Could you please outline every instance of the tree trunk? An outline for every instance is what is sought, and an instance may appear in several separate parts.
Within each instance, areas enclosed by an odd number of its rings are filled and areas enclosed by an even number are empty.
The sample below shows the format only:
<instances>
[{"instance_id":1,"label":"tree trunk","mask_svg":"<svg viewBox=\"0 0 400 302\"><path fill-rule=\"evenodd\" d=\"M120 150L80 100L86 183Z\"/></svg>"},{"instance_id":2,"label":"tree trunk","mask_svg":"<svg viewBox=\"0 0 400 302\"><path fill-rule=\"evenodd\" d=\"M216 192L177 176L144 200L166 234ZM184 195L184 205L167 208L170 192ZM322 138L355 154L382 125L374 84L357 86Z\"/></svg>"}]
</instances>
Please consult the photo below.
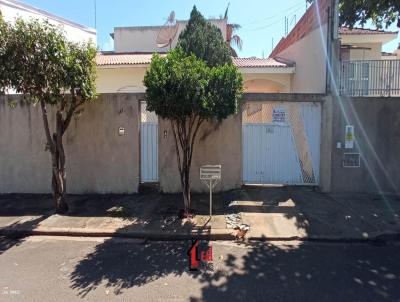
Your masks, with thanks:
<instances>
[{"instance_id":1,"label":"tree trunk","mask_svg":"<svg viewBox=\"0 0 400 302\"><path fill-rule=\"evenodd\" d=\"M68 205L66 201L66 184L65 161L61 160L64 156L63 153L64 153L62 145L59 145L54 155L52 155L53 160L52 163L52 186L55 205L57 213L63 214L67 213L69 209Z\"/></svg>"},{"instance_id":2,"label":"tree trunk","mask_svg":"<svg viewBox=\"0 0 400 302\"><path fill-rule=\"evenodd\" d=\"M57 172L55 175L53 171L52 181L53 187L53 193L56 210L57 213L64 214L68 212L69 208L67 203L66 202L65 193L65 188L59 185L59 182L56 180L64 178L61 172Z\"/></svg>"},{"instance_id":3,"label":"tree trunk","mask_svg":"<svg viewBox=\"0 0 400 302\"><path fill-rule=\"evenodd\" d=\"M199 129L204 120L203 118L193 116L188 119L178 120L171 120L171 125L174 136L177 159L180 176L183 197L184 205L185 216L190 217L191 204L190 175L190 170L195 140Z\"/></svg>"},{"instance_id":4,"label":"tree trunk","mask_svg":"<svg viewBox=\"0 0 400 302\"><path fill-rule=\"evenodd\" d=\"M69 208L66 201L66 181L65 158L65 154L63 146L62 138L63 132L63 121L61 113L57 111L56 118L56 133L53 134L54 149L52 153L52 183L55 205L57 213L63 214L68 212Z\"/></svg>"},{"instance_id":5,"label":"tree trunk","mask_svg":"<svg viewBox=\"0 0 400 302\"><path fill-rule=\"evenodd\" d=\"M66 161L62 138L71 121L74 114L79 107L83 105L83 101L78 99L73 89L71 91L71 101L68 106L66 99L62 99L56 112L56 123L55 132L51 135L50 127L49 124L46 103L43 98L40 99L40 103L42 111L42 116L47 142L47 147L51 154L52 158L52 189L57 213L67 213L69 209L66 199L66 168L65 163ZM64 113L65 117L62 117Z\"/></svg>"},{"instance_id":6,"label":"tree trunk","mask_svg":"<svg viewBox=\"0 0 400 302\"><path fill-rule=\"evenodd\" d=\"M184 202L185 210L185 212L188 216L191 207L191 203L190 184L190 167L187 162L185 163L184 164L184 168L183 175L184 173L183 179L183 183L182 190Z\"/></svg>"}]
</instances>

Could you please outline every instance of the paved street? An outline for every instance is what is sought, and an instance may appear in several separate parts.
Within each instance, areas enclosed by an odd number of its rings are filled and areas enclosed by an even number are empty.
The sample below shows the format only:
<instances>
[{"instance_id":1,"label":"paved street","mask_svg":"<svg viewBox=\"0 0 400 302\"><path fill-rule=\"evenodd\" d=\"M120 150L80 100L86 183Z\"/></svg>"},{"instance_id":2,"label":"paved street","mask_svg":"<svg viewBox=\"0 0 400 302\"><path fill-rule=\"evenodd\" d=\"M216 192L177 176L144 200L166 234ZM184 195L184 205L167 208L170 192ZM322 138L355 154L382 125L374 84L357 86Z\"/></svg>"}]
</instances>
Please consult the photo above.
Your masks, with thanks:
<instances>
[{"instance_id":1,"label":"paved street","mask_svg":"<svg viewBox=\"0 0 400 302\"><path fill-rule=\"evenodd\" d=\"M99 238L37 237L20 240L0 239L0 301L7 301L272 301L304 301L308 300L331 301L400 301L400 262L398 258L400 246L395 244L376 246L365 244L330 244L293 242L289 245L285 243L270 243L238 244L230 242L213 242L213 269L192 272L188 271L188 258L186 254L191 242L143 242L138 240Z\"/></svg>"}]
</instances>

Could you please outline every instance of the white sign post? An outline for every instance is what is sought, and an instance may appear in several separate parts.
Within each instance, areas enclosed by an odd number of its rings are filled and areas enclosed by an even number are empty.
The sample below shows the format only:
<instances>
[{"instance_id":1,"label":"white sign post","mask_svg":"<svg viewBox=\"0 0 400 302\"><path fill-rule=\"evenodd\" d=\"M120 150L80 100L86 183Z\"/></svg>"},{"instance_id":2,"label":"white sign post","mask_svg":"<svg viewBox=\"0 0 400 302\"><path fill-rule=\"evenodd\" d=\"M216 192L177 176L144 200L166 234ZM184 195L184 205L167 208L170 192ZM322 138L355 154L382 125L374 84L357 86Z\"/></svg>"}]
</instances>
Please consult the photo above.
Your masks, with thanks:
<instances>
[{"instance_id":1,"label":"white sign post","mask_svg":"<svg viewBox=\"0 0 400 302\"><path fill-rule=\"evenodd\" d=\"M200 180L209 187L210 201L210 218L212 215L212 189L220 182L221 178L221 165L206 165L201 167L200 168Z\"/></svg>"}]
</instances>

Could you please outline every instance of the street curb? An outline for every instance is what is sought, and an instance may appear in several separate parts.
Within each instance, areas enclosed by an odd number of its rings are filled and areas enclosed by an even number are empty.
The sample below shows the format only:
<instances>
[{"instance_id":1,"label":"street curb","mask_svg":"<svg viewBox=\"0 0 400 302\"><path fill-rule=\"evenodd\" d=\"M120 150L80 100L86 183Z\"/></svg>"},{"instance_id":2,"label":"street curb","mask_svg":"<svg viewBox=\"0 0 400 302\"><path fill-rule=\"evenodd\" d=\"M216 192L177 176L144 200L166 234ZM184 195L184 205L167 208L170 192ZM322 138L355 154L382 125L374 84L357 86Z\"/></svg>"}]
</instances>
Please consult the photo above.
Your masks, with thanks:
<instances>
[{"instance_id":1,"label":"street curb","mask_svg":"<svg viewBox=\"0 0 400 302\"><path fill-rule=\"evenodd\" d=\"M183 233L172 233L150 232L111 232L97 231L93 232L75 231L62 231L40 230L21 230L2 228L4 229L0 229L0 236L15 238L21 238L31 236L54 236L77 237L104 237L127 238L166 241L177 241L197 239L202 240L233 240L235 239L234 235L226 232L215 232L211 234L207 232Z\"/></svg>"},{"instance_id":2,"label":"street curb","mask_svg":"<svg viewBox=\"0 0 400 302\"><path fill-rule=\"evenodd\" d=\"M127 238L141 239L155 241L180 241L196 239L202 240L225 241L230 241L235 240L235 236L228 229L211 230L211 233L207 232L181 233L144 232L119 232L93 231L89 232L81 231L28 230L4 228L0 229L0 236L12 238L21 238L31 236L53 236L76 237L104 237ZM400 233L383 233L375 236L366 238L348 237L330 237L314 236L302 237L298 236L284 237L276 237L254 236L246 237L246 240L253 241L259 241L263 242L270 241L288 241L316 242L325 243L369 243L378 245L393 242L400 241Z\"/></svg>"}]
</instances>

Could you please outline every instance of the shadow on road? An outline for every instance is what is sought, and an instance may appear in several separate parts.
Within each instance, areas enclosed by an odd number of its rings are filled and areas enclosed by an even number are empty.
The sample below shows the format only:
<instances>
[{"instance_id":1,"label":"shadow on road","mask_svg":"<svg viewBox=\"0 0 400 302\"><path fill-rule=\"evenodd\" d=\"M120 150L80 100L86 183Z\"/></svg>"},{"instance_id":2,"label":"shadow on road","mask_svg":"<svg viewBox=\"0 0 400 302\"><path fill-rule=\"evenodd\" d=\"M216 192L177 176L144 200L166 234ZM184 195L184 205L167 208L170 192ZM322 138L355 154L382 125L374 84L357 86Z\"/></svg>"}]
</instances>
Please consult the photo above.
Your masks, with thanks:
<instances>
[{"instance_id":1,"label":"shadow on road","mask_svg":"<svg viewBox=\"0 0 400 302\"><path fill-rule=\"evenodd\" d=\"M400 297L400 264L392 250L385 247L373 248L363 245L320 245L302 244L292 247L275 246L271 244L257 244L243 256L229 255L223 266L210 276L202 276L200 280L204 283L201 298L191 298L191 301L217 301L229 298L235 301L308 301L312 300L325 301L398 301ZM377 251L381 252L384 258L377 256Z\"/></svg>"},{"instance_id":2,"label":"shadow on road","mask_svg":"<svg viewBox=\"0 0 400 302\"><path fill-rule=\"evenodd\" d=\"M78 290L80 296L84 297L91 291L95 289L100 285L105 285L113 289L116 295L123 293L124 289L142 286L168 275L180 276L187 271L189 266L187 252L189 246L187 242L163 242L160 244L147 243L139 244L133 244L131 249L127 243L119 243L111 239L97 246L94 252L90 254L76 266L70 277L72 284L72 288Z\"/></svg>"},{"instance_id":3,"label":"shadow on road","mask_svg":"<svg viewBox=\"0 0 400 302\"><path fill-rule=\"evenodd\" d=\"M147 285L161 278L168 276L182 277L179 282L186 282L187 286L193 286L192 282L197 282L200 289L200 296L191 296L189 301L307 301L315 299L321 301L397 301L400 297L400 262L396 259L400 247L386 246L374 247L364 244L301 244L292 246L275 245L267 243L253 243L244 248L231 249L221 260L218 255L225 252L216 242L213 246L214 254L214 271L189 272L187 253L189 242L156 242L146 243L130 248L128 244L118 243L109 240L97 246L95 251L79 262L70 276L72 286L82 298L100 286L105 286L119 296L126 290ZM179 292L172 289L173 293L179 295Z\"/></svg>"}]
</instances>

